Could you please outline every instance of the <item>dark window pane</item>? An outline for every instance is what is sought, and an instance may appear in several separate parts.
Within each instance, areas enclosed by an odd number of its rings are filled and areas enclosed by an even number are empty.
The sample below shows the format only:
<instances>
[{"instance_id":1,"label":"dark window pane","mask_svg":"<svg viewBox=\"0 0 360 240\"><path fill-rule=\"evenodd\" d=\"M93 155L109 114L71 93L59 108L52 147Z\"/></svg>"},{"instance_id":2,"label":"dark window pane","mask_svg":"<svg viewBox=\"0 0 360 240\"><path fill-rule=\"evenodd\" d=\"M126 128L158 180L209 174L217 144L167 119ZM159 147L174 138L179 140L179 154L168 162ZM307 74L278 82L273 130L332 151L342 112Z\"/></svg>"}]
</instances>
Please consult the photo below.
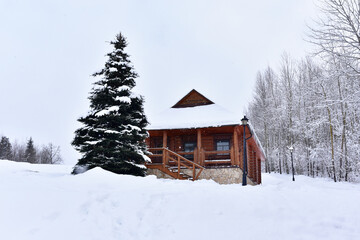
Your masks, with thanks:
<instances>
[{"instance_id":1,"label":"dark window pane","mask_svg":"<svg viewBox=\"0 0 360 240\"><path fill-rule=\"evenodd\" d=\"M195 147L196 147L196 143L190 142L186 143L184 145L184 151L186 152L190 152L194 151Z\"/></svg>"},{"instance_id":2,"label":"dark window pane","mask_svg":"<svg viewBox=\"0 0 360 240\"><path fill-rule=\"evenodd\" d=\"M184 145L184 151L187 152L193 152L196 147L196 143L194 142L185 142ZM184 155L184 157L188 159L193 160L194 157L193 154L187 154L189 155Z\"/></svg>"}]
</instances>

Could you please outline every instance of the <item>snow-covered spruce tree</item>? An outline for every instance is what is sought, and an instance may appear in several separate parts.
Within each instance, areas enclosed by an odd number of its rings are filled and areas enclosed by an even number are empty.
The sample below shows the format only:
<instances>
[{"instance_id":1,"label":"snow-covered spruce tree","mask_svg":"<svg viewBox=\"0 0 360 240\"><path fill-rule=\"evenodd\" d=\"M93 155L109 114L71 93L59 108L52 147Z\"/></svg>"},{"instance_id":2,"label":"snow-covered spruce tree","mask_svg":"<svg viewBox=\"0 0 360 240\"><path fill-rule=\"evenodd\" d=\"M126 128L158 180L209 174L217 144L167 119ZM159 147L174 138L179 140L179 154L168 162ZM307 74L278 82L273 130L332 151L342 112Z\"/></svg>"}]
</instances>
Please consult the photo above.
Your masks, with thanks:
<instances>
[{"instance_id":1,"label":"snow-covered spruce tree","mask_svg":"<svg viewBox=\"0 0 360 240\"><path fill-rule=\"evenodd\" d=\"M26 162L32 163L36 163L37 162L36 151L35 146L34 148L34 143L31 137L30 138L29 140L28 140L25 152L25 156Z\"/></svg>"},{"instance_id":2,"label":"snow-covered spruce tree","mask_svg":"<svg viewBox=\"0 0 360 240\"><path fill-rule=\"evenodd\" d=\"M12 160L12 147L8 137L2 136L0 142L0 159L3 159Z\"/></svg>"},{"instance_id":3,"label":"snow-covered spruce tree","mask_svg":"<svg viewBox=\"0 0 360 240\"><path fill-rule=\"evenodd\" d=\"M143 98L134 94L131 90L135 85L135 78L138 76L133 67L129 59L129 55L124 52L124 48L128 45L126 39L121 33L116 36L116 41L109 42L115 47L111 53L107 54L108 58L104 68L92 76L102 78L95 83L90 95L90 110L87 116L78 119L84 126L76 130L74 139L72 145L83 155L73 169L73 175L84 172L95 167L99 167L112 172L120 174L128 174L138 176L144 176L146 172L142 164L147 160L145 140L148 134L145 128L148 123L143 110Z\"/></svg>"}]
</instances>

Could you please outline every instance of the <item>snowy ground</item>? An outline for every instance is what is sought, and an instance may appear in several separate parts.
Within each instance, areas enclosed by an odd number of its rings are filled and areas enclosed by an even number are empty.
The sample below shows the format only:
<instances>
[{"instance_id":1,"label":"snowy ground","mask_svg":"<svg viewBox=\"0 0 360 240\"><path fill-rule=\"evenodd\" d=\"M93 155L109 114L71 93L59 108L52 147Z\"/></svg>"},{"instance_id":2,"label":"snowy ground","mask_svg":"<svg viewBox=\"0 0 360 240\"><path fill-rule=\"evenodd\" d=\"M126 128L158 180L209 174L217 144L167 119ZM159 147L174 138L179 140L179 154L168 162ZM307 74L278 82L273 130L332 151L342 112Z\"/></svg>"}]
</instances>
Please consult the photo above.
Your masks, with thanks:
<instances>
[{"instance_id":1,"label":"snowy ground","mask_svg":"<svg viewBox=\"0 0 360 240\"><path fill-rule=\"evenodd\" d=\"M16 163L0 160L0 239L9 240L22 240L69 239L130 240L134 239L145 240L197 239L216 240L247 239L251 240L262 239L304 239L308 240L331 239L360 239L360 184L336 183L322 179L313 179L301 176L296 176L296 182L292 182L290 176L272 175L263 175L263 186L219 185L212 181L203 180L195 182L168 180L159 180L152 176L144 178L112 174L100 169L94 169L86 173L75 176L70 175L71 166L62 166L32 165L24 163Z\"/></svg>"}]
</instances>

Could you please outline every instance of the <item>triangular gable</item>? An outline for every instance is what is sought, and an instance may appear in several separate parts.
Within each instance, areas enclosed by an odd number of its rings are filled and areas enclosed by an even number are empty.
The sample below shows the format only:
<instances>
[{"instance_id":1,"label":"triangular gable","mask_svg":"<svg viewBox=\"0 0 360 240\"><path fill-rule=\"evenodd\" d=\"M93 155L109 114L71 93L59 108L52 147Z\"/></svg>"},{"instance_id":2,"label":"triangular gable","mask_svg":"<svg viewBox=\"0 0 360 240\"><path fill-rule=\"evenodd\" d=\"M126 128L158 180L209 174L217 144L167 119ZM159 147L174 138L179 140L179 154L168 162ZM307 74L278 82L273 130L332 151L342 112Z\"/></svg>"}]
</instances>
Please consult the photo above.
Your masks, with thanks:
<instances>
[{"instance_id":1,"label":"triangular gable","mask_svg":"<svg viewBox=\"0 0 360 240\"><path fill-rule=\"evenodd\" d=\"M171 107L174 108L183 108L199 106L214 104L215 103L205 97L194 89L193 89L185 96L173 106Z\"/></svg>"}]
</instances>

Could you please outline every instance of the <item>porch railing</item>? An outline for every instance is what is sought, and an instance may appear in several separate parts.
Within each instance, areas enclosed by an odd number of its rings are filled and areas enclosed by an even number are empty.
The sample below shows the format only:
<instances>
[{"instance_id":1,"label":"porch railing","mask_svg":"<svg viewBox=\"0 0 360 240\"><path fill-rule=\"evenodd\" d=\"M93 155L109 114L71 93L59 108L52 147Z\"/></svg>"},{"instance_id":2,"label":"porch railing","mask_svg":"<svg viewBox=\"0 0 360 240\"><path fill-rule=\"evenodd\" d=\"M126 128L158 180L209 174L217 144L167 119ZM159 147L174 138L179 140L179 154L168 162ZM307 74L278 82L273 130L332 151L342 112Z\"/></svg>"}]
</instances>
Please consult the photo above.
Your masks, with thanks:
<instances>
[{"instance_id":1,"label":"porch railing","mask_svg":"<svg viewBox=\"0 0 360 240\"><path fill-rule=\"evenodd\" d=\"M230 150L226 150L222 151L203 151L202 158L201 156L201 161L204 166L215 165L227 165L231 164L231 155L232 155Z\"/></svg>"},{"instance_id":2,"label":"porch railing","mask_svg":"<svg viewBox=\"0 0 360 240\"><path fill-rule=\"evenodd\" d=\"M161 162L164 168L171 168L176 170L175 172L180 179L181 172L182 169L188 169L192 170L192 179L196 181L203 170L205 168L199 164L184 157L181 155L188 155L192 154L195 159L196 153L195 155L196 151L192 152L183 152L177 153L172 151L167 148L149 148L148 150L153 153L153 154L148 157L153 158L162 158L162 162Z\"/></svg>"},{"instance_id":3,"label":"porch railing","mask_svg":"<svg viewBox=\"0 0 360 240\"><path fill-rule=\"evenodd\" d=\"M232 147L230 150L218 151L205 151L202 147L199 152L196 147L193 152L185 152L183 151L175 153L179 155L192 162L194 162L202 166L227 165L238 165L235 159L234 149ZM153 163L157 163L159 164L163 162L163 148L150 148L149 150L154 154L149 156L152 160Z\"/></svg>"}]
</instances>

